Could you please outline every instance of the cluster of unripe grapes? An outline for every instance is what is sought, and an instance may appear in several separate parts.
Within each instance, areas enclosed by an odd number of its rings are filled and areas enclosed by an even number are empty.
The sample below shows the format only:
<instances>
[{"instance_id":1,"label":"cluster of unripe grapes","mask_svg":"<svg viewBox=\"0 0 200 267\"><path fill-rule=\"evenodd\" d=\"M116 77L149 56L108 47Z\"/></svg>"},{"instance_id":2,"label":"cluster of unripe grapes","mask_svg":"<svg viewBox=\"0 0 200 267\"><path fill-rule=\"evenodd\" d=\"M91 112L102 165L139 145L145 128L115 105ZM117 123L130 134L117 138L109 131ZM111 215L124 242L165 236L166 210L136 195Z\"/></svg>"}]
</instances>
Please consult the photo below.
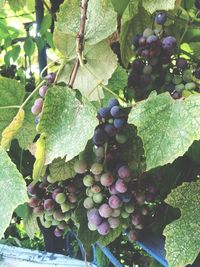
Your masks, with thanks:
<instances>
[{"instance_id":1,"label":"cluster of unripe grapes","mask_svg":"<svg viewBox=\"0 0 200 267\"><path fill-rule=\"evenodd\" d=\"M199 91L199 87L196 79L200 79L200 68L192 64L182 55L180 55L176 38L167 34L166 30L163 26L167 19L167 14L164 12L158 12L155 17L155 29L146 28L142 34L137 34L133 39L133 48L136 53L136 59L131 63L129 78L129 87L134 89L135 96L140 100L146 98L151 90L158 90L159 92L168 91L175 100L183 96L187 96L187 91Z\"/></svg>"},{"instance_id":2,"label":"cluster of unripe grapes","mask_svg":"<svg viewBox=\"0 0 200 267\"><path fill-rule=\"evenodd\" d=\"M53 226L55 227L54 234L58 237L62 236L64 232L68 227L68 222L71 217L72 213L77 206L78 197L79 191L77 184L76 179L53 183L49 182L52 179L46 175L42 182L38 182L37 184L28 186L28 191L30 196L29 205L33 209L33 213L39 218L42 225L46 228Z\"/></svg>"},{"instance_id":3,"label":"cluster of unripe grapes","mask_svg":"<svg viewBox=\"0 0 200 267\"><path fill-rule=\"evenodd\" d=\"M46 83L47 84L42 85L39 90L39 93L40 97L36 99L31 109L31 111L36 117L36 121L35 119L36 125L39 121L40 115L42 111L44 99L48 89L48 87L54 83L56 76L56 74L54 73L50 73L45 77Z\"/></svg>"}]
</instances>

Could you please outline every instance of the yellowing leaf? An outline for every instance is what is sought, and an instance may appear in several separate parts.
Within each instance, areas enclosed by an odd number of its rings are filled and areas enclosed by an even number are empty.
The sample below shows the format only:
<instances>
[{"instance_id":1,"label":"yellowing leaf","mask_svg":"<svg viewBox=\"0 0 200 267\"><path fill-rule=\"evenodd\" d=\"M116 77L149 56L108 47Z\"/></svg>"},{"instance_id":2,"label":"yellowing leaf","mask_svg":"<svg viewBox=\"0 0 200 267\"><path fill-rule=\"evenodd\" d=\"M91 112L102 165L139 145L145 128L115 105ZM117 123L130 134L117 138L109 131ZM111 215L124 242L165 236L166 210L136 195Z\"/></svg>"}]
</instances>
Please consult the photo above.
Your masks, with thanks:
<instances>
[{"instance_id":1,"label":"yellowing leaf","mask_svg":"<svg viewBox=\"0 0 200 267\"><path fill-rule=\"evenodd\" d=\"M42 176L44 176L46 170L45 163L45 156L46 138L46 134L42 134L36 143L37 148L35 158L36 156L36 160L33 167L33 178L34 182L38 181Z\"/></svg>"},{"instance_id":2,"label":"yellowing leaf","mask_svg":"<svg viewBox=\"0 0 200 267\"><path fill-rule=\"evenodd\" d=\"M1 146L4 148L7 148L9 145L11 141L16 135L18 131L22 126L24 119L25 113L23 109L20 109L17 114L9 125L10 126L6 127L2 134Z\"/></svg>"}]
</instances>

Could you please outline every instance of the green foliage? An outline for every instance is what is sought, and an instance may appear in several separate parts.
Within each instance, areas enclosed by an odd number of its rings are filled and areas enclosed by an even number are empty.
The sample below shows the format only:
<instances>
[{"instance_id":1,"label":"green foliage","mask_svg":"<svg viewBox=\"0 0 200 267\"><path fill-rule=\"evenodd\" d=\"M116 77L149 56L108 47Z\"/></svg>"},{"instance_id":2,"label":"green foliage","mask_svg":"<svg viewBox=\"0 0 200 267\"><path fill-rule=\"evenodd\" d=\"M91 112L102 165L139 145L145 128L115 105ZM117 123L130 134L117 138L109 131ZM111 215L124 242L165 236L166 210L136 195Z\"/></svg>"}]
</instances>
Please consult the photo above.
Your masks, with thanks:
<instances>
[{"instance_id":1,"label":"green foliage","mask_svg":"<svg viewBox=\"0 0 200 267\"><path fill-rule=\"evenodd\" d=\"M175 6L176 0L169 0L166 2L162 0L152 1L153 0L148 1L150 0L143 0L142 3L143 7L149 12L152 14L153 13L158 10L171 10L175 8Z\"/></svg>"},{"instance_id":2,"label":"green foliage","mask_svg":"<svg viewBox=\"0 0 200 267\"><path fill-rule=\"evenodd\" d=\"M57 181L59 181L66 180L75 176L74 165L74 161L65 162L65 159L62 159L58 158L60 159L55 159L52 163L49 168L51 178L56 182Z\"/></svg>"},{"instance_id":3,"label":"green foliage","mask_svg":"<svg viewBox=\"0 0 200 267\"><path fill-rule=\"evenodd\" d=\"M46 145L45 150L46 164L50 163L56 158L66 156L66 161L70 160L77 155L84 149L86 145L88 140L92 137L95 127L97 123L95 116L96 110L93 105L83 98L81 103L75 96L75 92L68 88L64 87L55 86L50 88L46 96L42 116L39 125L38 129L39 133L46 133Z\"/></svg>"},{"instance_id":4,"label":"green foliage","mask_svg":"<svg viewBox=\"0 0 200 267\"><path fill-rule=\"evenodd\" d=\"M0 198L1 203L0 210L0 215L1 219L0 224L0 236L2 237L4 232L9 224L12 216L12 214L15 209L18 205L28 201L27 191L26 190L26 186L22 176L19 172L16 167L11 161L9 157L5 151L1 148L0 149L0 189L1 187Z\"/></svg>"},{"instance_id":5,"label":"green foliage","mask_svg":"<svg viewBox=\"0 0 200 267\"><path fill-rule=\"evenodd\" d=\"M200 97L197 95L192 96L184 100L182 99L178 101L173 100L168 93L157 95L153 94L146 100L139 103L133 107L129 117L129 122L136 125L138 129L138 134L142 139L146 156L147 170L173 162L177 158L185 153L194 141L200 139L199 130L199 122L198 109L200 101Z\"/></svg>"},{"instance_id":6,"label":"green foliage","mask_svg":"<svg viewBox=\"0 0 200 267\"><path fill-rule=\"evenodd\" d=\"M120 225L118 228L114 229L111 230L108 235L107 235L103 237L101 236L98 240L98 241L102 246L106 246L110 244L112 242L118 237L119 237L123 230L122 226Z\"/></svg>"},{"instance_id":7,"label":"green foliage","mask_svg":"<svg viewBox=\"0 0 200 267\"><path fill-rule=\"evenodd\" d=\"M31 57L33 55L35 48L35 43L31 37L27 37L24 44L24 50L27 56Z\"/></svg>"},{"instance_id":8,"label":"green foliage","mask_svg":"<svg viewBox=\"0 0 200 267\"><path fill-rule=\"evenodd\" d=\"M198 182L184 183L170 193L165 201L170 205L181 210L181 216L179 219L174 221L165 228L164 233L166 237L166 243L167 259L170 267L183 267L194 262L200 251L199 244L200 240L199 239L199 221L198 217L199 211L199 206L200 198L199 200L200 181L196 181Z\"/></svg>"}]
</instances>

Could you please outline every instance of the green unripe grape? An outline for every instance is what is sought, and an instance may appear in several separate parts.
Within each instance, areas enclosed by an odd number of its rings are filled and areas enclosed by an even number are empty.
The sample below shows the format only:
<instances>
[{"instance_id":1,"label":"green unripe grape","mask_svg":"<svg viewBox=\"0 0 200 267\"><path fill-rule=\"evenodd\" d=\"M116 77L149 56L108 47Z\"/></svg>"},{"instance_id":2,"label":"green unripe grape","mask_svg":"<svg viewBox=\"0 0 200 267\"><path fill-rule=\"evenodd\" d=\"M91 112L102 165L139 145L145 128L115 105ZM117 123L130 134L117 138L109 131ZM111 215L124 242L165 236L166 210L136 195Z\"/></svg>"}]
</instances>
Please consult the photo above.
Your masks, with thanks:
<instances>
[{"instance_id":1,"label":"green unripe grape","mask_svg":"<svg viewBox=\"0 0 200 267\"><path fill-rule=\"evenodd\" d=\"M188 82L190 83L186 83L185 86L185 90L192 91L190 90L195 90L196 88L196 84L193 82Z\"/></svg>"},{"instance_id":2,"label":"green unripe grape","mask_svg":"<svg viewBox=\"0 0 200 267\"><path fill-rule=\"evenodd\" d=\"M179 75L174 75L172 82L176 85L180 84L181 82L182 84L182 77Z\"/></svg>"},{"instance_id":3,"label":"green unripe grape","mask_svg":"<svg viewBox=\"0 0 200 267\"><path fill-rule=\"evenodd\" d=\"M86 194L88 197L92 197L94 193L92 191L90 187L89 186L86 190Z\"/></svg>"},{"instance_id":4,"label":"green unripe grape","mask_svg":"<svg viewBox=\"0 0 200 267\"><path fill-rule=\"evenodd\" d=\"M47 177L47 181L52 184L55 183L55 179L53 179L49 174Z\"/></svg>"},{"instance_id":5,"label":"green unripe grape","mask_svg":"<svg viewBox=\"0 0 200 267\"><path fill-rule=\"evenodd\" d=\"M133 212L135 209L134 205L131 203L127 203L125 206L125 211L130 214L133 213Z\"/></svg>"},{"instance_id":6,"label":"green unripe grape","mask_svg":"<svg viewBox=\"0 0 200 267\"><path fill-rule=\"evenodd\" d=\"M144 66L143 70L143 74L148 75L150 75L152 72L152 66L151 65L147 65L145 66Z\"/></svg>"},{"instance_id":7,"label":"green unripe grape","mask_svg":"<svg viewBox=\"0 0 200 267\"><path fill-rule=\"evenodd\" d=\"M97 229L97 227L95 225L88 223L88 227L90 231L96 231Z\"/></svg>"},{"instance_id":8,"label":"green unripe grape","mask_svg":"<svg viewBox=\"0 0 200 267\"><path fill-rule=\"evenodd\" d=\"M56 196L55 201L59 204L63 204L66 200L66 195L63 193L58 193Z\"/></svg>"},{"instance_id":9,"label":"green unripe grape","mask_svg":"<svg viewBox=\"0 0 200 267\"><path fill-rule=\"evenodd\" d=\"M127 219L128 218L130 214L125 211L122 211L121 213L121 217L125 219Z\"/></svg>"},{"instance_id":10,"label":"green unripe grape","mask_svg":"<svg viewBox=\"0 0 200 267\"><path fill-rule=\"evenodd\" d=\"M94 183L94 178L90 175L86 175L83 179L83 184L87 187L89 187L93 185Z\"/></svg>"},{"instance_id":11,"label":"green unripe grape","mask_svg":"<svg viewBox=\"0 0 200 267\"><path fill-rule=\"evenodd\" d=\"M102 173L103 169L103 165L99 163L96 163L92 164L91 168L91 172L95 175L100 175Z\"/></svg>"},{"instance_id":12,"label":"green unripe grape","mask_svg":"<svg viewBox=\"0 0 200 267\"><path fill-rule=\"evenodd\" d=\"M74 169L76 173L81 174L85 173L87 169L87 165L86 162L83 161L83 160L80 160L76 161L74 165Z\"/></svg>"},{"instance_id":13,"label":"green unripe grape","mask_svg":"<svg viewBox=\"0 0 200 267\"><path fill-rule=\"evenodd\" d=\"M58 221L62 221L64 219L65 215L60 211L55 211L53 215L53 218Z\"/></svg>"},{"instance_id":14,"label":"green unripe grape","mask_svg":"<svg viewBox=\"0 0 200 267\"><path fill-rule=\"evenodd\" d=\"M113 217L119 217L121 213L120 209L113 209L112 216Z\"/></svg>"},{"instance_id":15,"label":"green unripe grape","mask_svg":"<svg viewBox=\"0 0 200 267\"><path fill-rule=\"evenodd\" d=\"M110 118L108 121L109 124L113 124L114 120L113 118Z\"/></svg>"},{"instance_id":16,"label":"green unripe grape","mask_svg":"<svg viewBox=\"0 0 200 267\"><path fill-rule=\"evenodd\" d=\"M183 80L186 82L188 82L192 81L192 71L190 70L185 70L183 74Z\"/></svg>"},{"instance_id":17,"label":"green unripe grape","mask_svg":"<svg viewBox=\"0 0 200 267\"><path fill-rule=\"evenodd\" d=\"M182 92L185 88L185 85L181 83L181 84L175 86L175 90L178 92Z\"/></svg>"},{"instance_id":18,"label":"green unripe grape","mask_svg":"<svg viewBox=\"0 0 200 267\"><path fill-rule=\"evenodd\" d=\"M150 28L146 28L143 33L143 34L144 37L148 37L152 35L154 35L154 31Z\"/></svg>"},{"instance_id":19,"label":"green unripe grape","mask_svg":"<svg viewBox=\"0 0 200 267\"><path fill-rule=\"evenodd\" d=\"M61 209L63 213L64 213L70 210L71 208L71 207L70 203L66 202L61 204Z\"/></svg>"},{"instance_id":20,"label":"green unripe grape","mask_svg":"<svg viewBox=\"0 0 200 267\"><path fill-rule=\"evenodd\" d=\"M166 82L171 82L173 79L173 74L169 73L167 73L165 77Z\"/></svg>"},{"instance_id":21,"label":"green unripe grape","mask_svg":"<svg viewBox=\"0 0 200 267\"><path fill-rule=\"evenodd\" d=\"M43 224L44 227L46 228L50 228L52 225L52 221L45 221Z\"/></svg>"},{"instance_id":22,"label":"green unripe grape","mask_svg":"<svg viewBox=\"0 0 200 267\"><path fill-rule=\"evenodd\" d=\"M104 147L95 147L94 145L93 150L93 151L96 157L101 158L103 158L105 153Z\"/></svg>"},{"instance_id":23,"label":"green unripe grape","mask_svg":"<svg viewBox=\"0 0 200 267\"><path fill-rule=\"evenodd\" d=\"M90 209L94 207L94 202L92 198L88 197L84 200L83 205L86 209Z\"/></svg>"},{"instance_id":24,"label":"green unripe grape","mask_svg":"<svg viewBox=\"0 0 200 267\"><path fill-rule=\"evenodd\" d=\"M183 90L182 95L182 96L186 98L190 96L191 94L192 96L192 92L187 90Z\"/></svg>"},{"instance_id":25,"label":"green unripe grape","mask_svg":"<svg viewBox=\"0 0 200 267\"><path fill-rule=\"evenodd\" d=\"M127 138L126 135L122 134L116 134L115 139L116 137L116 140L119 144L123 144L127 142Z\"/></svg>"},{"instance_id":26,"label":"green unripe grape","mask_svg":"<svg viewBox=\"0 0 200 267\"><path fill-rule=\"evenodd\" d=\"M102 203L103 199L104 198L102 193L97 193L93 195L93 201L98 204Z\"/></svg>"}]
</instances>

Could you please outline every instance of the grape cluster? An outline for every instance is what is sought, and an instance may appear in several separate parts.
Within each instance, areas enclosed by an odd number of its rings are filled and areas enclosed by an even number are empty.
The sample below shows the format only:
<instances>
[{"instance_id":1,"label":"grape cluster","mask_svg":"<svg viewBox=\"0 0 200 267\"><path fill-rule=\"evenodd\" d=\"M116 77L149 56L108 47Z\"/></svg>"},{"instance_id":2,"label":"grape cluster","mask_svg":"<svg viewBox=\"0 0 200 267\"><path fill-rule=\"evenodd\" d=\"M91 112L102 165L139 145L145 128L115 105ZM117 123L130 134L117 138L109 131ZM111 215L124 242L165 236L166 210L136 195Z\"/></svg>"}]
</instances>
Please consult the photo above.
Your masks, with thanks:
<instances>
[{"instance_id":1,"label":"grape cluster","mask_svg":"<svg viewBox=\"0 0 200 267\"><path fill-rule=\"evenodd\" d=\"M98 112L99 124L94 133L93 140L94 146L93 150L95 155L94 162L87 169L87 164L80 159L76 164L76 172L83 174L83 183L86 188L86 196L83 202L84 209L87 209L88 227L91 231L97 231L101 235L107 235L111 230L119 227L119 225L123 225L124 229L128 229L129 237L131 240L135 240L138 236L138 231L144 228L145 221L152 217L152 212L148 206L148 202L154 201L156 190L154 186L146 187L146 183L142 186L136 177L134 177L130 168L121 155L121 149L128 139L126 135L126 130L128 126L127 121L127 110L121 107L116 99L111 99L109 102L107 107L101 108Z\"/></svg>"},{"instance_id":2,"label":"grape cluster","mask_svg":"<svg viewBox=\"0 0 200 267\"><path fill-rule=\"evenodd\" d=\"M53 226L55 227L54 234L58 237L62 236L64 231L68 227L68 223L75 208L76 208L78 199L79 189L76 184L76 179L59 182L55 182L51 183L51 179L49 175L43 179L43 181L38 183L34 185L30 184L28 187L28 191L30 196L29 205L33 209L33 213L40 218L41 224L46 228Z\"/></svg>"},{"instance_id":3,"label":"grape cluster","mask_svg":"<svg viewBox=\"0 0 200 267\"><path fill-rule=\"evenodd\" d=\"M42 111L44 98L47 92L49 86L54 83L56 77L55 73L50 73L45 77L46 83L46 84L40 87L39 92L40 98L37 98L34 103L34 104L31 109L31 111L36 117L36 125L39 121L39 118Z\"/></svg>"},{"instance_id":4,"label":"grape cluster","mask_svg":"<svg viewBox=\"0 0 200 267\"><path fill-rule=\"evenodd\" d=\"M177 41L175 37L166 34L163 26L167 19L167 16L165 12L158 12L155 17L155 30L148 28L144 30L143 34L136 35L133 39L133 47L136 53L136 57L131 65L129 77L129 87L134 89L135 97L139 100L146 98L149 92L153 89L157 89L159 92L168 91L175 100L182 96L186 96L188 91L199 91L198 83L194 80L200 78L200 72L198 68L195 72L194 70L194 66L186 59L178 53L177 45Z\"/></svg>"}]
</instances>

